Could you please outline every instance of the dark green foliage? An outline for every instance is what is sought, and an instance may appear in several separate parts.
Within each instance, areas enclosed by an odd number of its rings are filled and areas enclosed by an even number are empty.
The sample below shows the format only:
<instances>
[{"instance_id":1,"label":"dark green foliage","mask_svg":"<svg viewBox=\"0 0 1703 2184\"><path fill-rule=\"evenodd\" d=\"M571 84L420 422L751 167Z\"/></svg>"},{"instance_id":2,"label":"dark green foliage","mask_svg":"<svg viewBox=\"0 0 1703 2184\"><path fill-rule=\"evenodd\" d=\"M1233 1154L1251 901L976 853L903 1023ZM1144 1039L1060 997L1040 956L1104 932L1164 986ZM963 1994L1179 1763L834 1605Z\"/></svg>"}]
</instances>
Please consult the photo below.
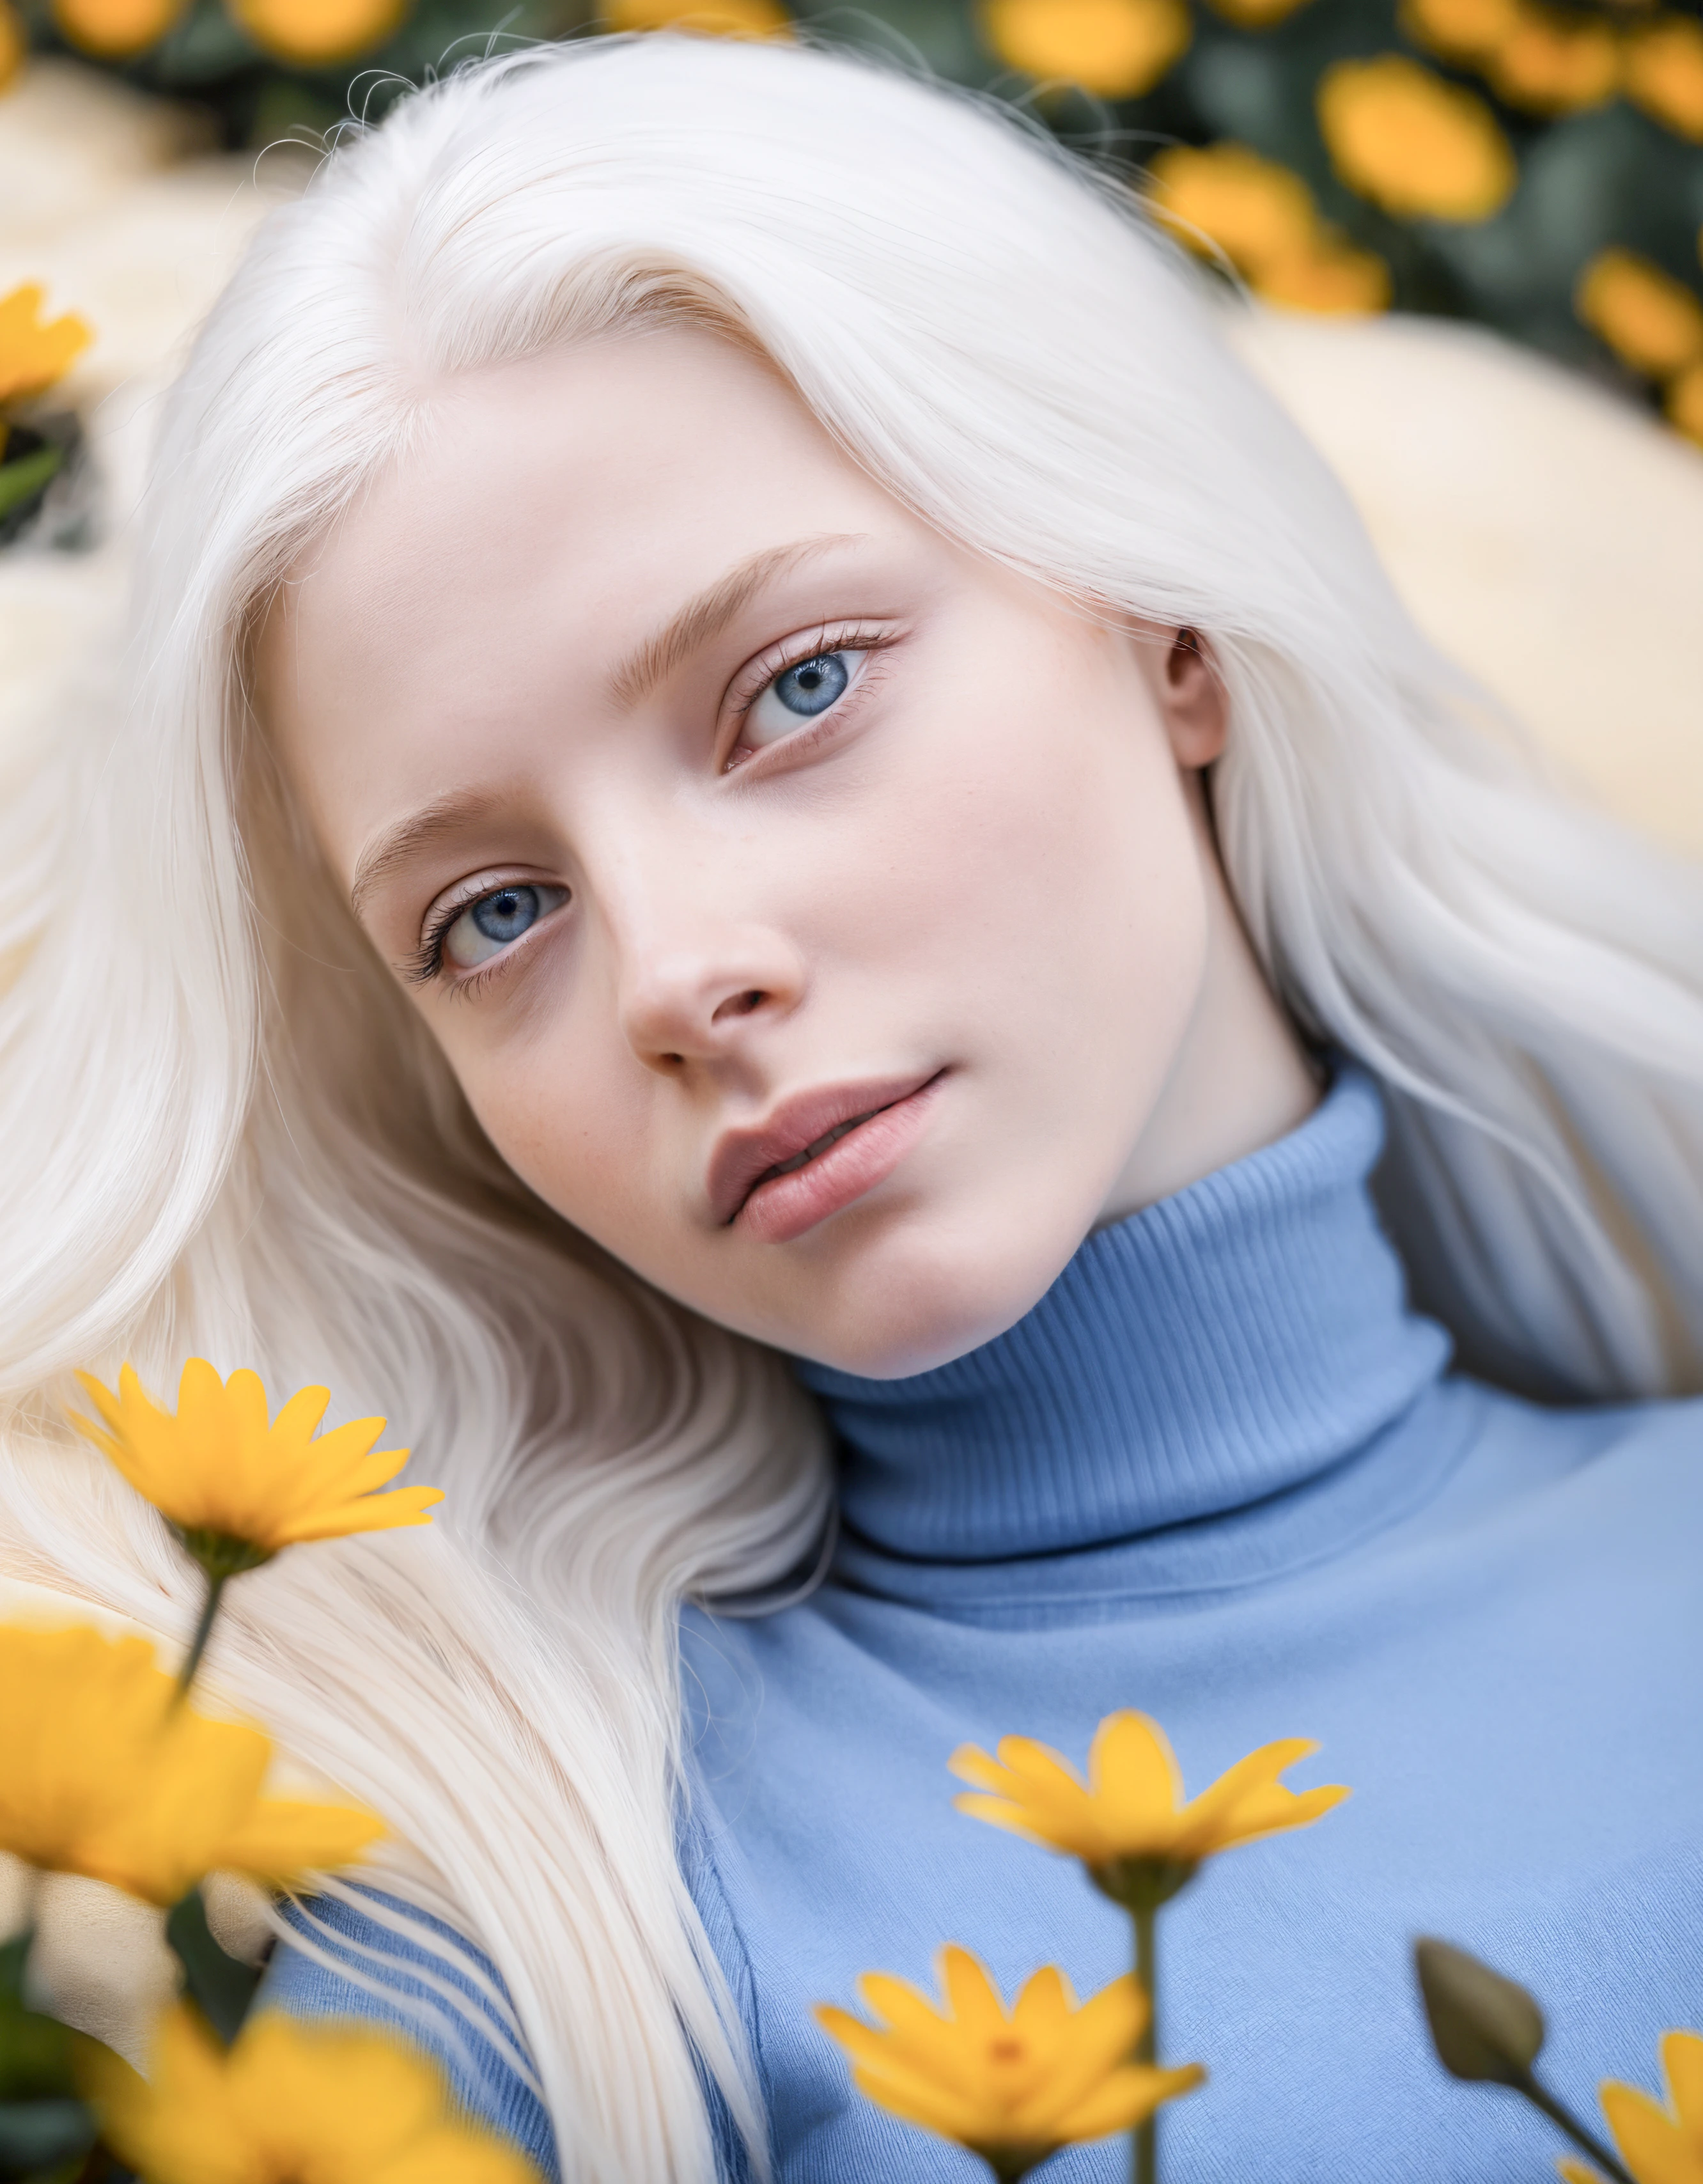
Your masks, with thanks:
<instances>
[{"instance_id":1,"label":"dark green foliage","mask_svg":"<svg viewBox=\"0 0 1703 2184\"><path fill-rule=\"evenodd\" d=\"M228 1955L215 1941L208 1925L203 1902L199 1889L193 1889L172 1908L166 1923L166 1938L182 1966L185 1993L201 2010L220 2040L229 2045L242 2025L259 1983L259 1971Z\"/></svg>"},{"instance_id":2,"label":"dark green foliage","mask_svg":"<svg viewBox=\"0 0 1703 2184\"><path fill-rule=\"evenodd\" d=\"M792 0L801 26L813 37L905 53L944 78L1024 102L1079 149L1131 166L1164 145L1235 139L1301 173L1315 191L1325 217L1390 265L1396 309L1478 320L1642 396L1651 393L1577 319L1572 298L1582 268L1611 243L1637 252L1700 292L1699 231L1703 226L1703 146L1678 136L1620 97L1594 109L1549 120L1499 102L1478 75L1437 59L1404 33L1395 0L1307 0L1275 27L1245 30L1196 0L1192 45L1179 63L1146 95L1113 103L1030 83L1005 67L987 43L975 0ZM292 134L316 140L351 115L376 119L401 91L484 52L596 30L598 0L419 0L399 31L357 64L293 70L267 58L215 0L194 0L186 16L158 47L119 71L134 83L203 103L227 144L259 146ZM1520 161L1520 187L1495 217L1479 224L1394 220L1344 187L1334 175L1317 125L1314 95L1322 74L1337 59L1404 52L1489 101ZM1620 29L1653 19L1660 0L1573 0L1572 20L1594 16ZM22 0L35 42L54 47L48 0ZM1678 0L1661 13L1698 18L1703 0Z\"/></svg>"}]
</instances>

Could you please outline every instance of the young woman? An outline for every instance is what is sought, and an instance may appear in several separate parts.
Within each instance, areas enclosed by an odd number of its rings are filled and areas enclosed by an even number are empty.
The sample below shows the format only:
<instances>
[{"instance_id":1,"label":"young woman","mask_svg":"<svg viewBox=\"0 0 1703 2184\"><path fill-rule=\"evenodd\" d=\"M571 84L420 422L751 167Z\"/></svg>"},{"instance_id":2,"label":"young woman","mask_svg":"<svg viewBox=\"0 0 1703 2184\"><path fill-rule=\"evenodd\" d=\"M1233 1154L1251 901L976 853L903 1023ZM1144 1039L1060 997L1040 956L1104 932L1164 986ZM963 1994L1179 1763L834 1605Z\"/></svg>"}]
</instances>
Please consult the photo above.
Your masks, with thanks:
<instances>
[{"instance_id":1,"label":"young woman","mask_svg":"<svg viewBox=\"0 0 1703 2184\"><path fill-rule=\"evenodd\" d=\"M1193 281L1126 192L1000 114L849 59L665 38L556 50L457 75L340 149L302 203L274 215L203 332L164 422L147 520L131 716L70 764L56 841L14 845L11 933L28 951L5 1003L8 1564L176 1635L196 1601L159 1530L58 1423L70 1368L131 1359L164 1391L191 1352L387 1413L449 1501L431 1531L290 1557L238 1590L212 1669L293 1751L389 1816L397 1845L375 1882L294 1908L270 1990L280 2006L399 2014L444 2053L470 2098L573 2181L951 2179L971 2160L862 2104L807 2010L875 1967L922 1979L943 1939L977 1949L1005 1988L1054 1960L1084 1993L1123 1969L1123 1925L1075 1870L952 1812L951 1751L1024 1730L1079 1757L1102 1713L1138 1706L1166 1725L1193 1787L1269 1737L1311 1736L1355 1798L1319 1829L1222 1860L1169 1914L1166 2052L1212 2075L1166 2126L1173 2178L1539 2177L1550 2149L1511 2107L1449 2086L1426 2053L1405 1965L1416 1930L1464 1942L1543 1992L1556 2081L1583 2104L1599 2070L1643 2075L1661 2026L1700 2022L1699 1414L1678 1403L1703 1348L1703 1021L1697 883L1532 783L1502 727L1405 621L1333 482L1226 354ZM1060 2178L1119 2175L1105 2145L1060 2158Z\"/></svg>"}]
</instances>

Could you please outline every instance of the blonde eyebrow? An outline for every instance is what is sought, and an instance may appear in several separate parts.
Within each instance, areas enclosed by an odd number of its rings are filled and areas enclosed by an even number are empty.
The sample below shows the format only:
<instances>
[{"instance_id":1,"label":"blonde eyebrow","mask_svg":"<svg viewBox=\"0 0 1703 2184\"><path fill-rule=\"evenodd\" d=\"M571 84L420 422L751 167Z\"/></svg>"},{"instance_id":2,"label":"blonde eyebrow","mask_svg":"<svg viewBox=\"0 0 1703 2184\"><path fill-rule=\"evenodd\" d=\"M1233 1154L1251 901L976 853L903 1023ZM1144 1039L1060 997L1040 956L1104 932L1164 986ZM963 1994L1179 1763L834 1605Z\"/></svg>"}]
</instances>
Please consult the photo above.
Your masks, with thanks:
<instances>
[{"instance_id":1,"label":"blonde eyebrow","mask_svg":"<svg viewBox=\"0 0 1703 2184\"><path fill-rule=\"evenodd\" d=\"M764 549L742 562L690 601L658 633L638 646L613 673L609 687L613 703L624 710L634 707L693 652L721 632L762 587L823 552L864 542L859 533L821 536Z\"/></svg>"},{"instance_id":2,"label":"blonde eyebrow","mask_svg":"<svg viewBox=\"0 0 1703 2184\"><path fill-rule=\"evenodd\" d=\"M358 856L349 889L350 906L358 918L366 896L426 846L487 816L500 800L486 790L450 791L434 798L376 836Z\"/></svg>"}]
</instances>

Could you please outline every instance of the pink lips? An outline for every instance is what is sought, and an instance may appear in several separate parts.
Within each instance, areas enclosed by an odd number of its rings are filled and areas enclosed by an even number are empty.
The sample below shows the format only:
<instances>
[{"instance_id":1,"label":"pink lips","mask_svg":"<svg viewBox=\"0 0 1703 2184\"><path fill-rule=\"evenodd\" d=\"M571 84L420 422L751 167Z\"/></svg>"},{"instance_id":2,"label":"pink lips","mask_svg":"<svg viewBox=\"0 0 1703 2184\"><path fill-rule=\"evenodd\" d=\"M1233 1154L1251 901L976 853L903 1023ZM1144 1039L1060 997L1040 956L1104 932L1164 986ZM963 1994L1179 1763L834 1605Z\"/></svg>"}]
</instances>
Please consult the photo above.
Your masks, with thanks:
<instances>
[{"instance_id":1,"label":"pink lips","mask_svg":"<svg viewBox=\"0 0 1703 2184\"><path fill-rule=\"evenodd\" d=\"M944 1071L926 1077L823 1088L788 1099L760 1129L726 1132L715 1145L708 1169L708 1195L716 1219L725 1226L737 1220L764 1241L788 1241L866 1193L893 1172L920 1134Z\"/></svg>"}]
</instances>

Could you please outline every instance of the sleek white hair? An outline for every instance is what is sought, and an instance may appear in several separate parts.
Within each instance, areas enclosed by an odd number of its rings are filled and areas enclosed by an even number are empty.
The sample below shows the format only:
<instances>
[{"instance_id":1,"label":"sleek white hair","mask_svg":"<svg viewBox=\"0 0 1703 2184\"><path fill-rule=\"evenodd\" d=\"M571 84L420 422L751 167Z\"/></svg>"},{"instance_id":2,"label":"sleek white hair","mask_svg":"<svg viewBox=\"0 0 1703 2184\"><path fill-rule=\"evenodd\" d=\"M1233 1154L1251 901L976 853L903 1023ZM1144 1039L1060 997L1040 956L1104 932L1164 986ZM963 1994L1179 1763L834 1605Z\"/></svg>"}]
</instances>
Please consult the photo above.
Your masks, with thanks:
<instances>
[{"instance_id":1,"label":"sleek white hair","mask_svg":"<svg viewBox=\"0 0 1703 2184\"><path fill-rule=\"evenodd\" d=\"M339 900L280 785L247 699L248 640L283 573L409 439L445 376L682 314L757 346L852 458L943 532L1103 610L1203 630L1232 699L1213 808L1236 898L1272 982L1311 1034L1359 1056L1384 1083L1394 1120L1383 1201L1418 1287L1477 1360L1517 1384L1602 1396L1678 1388L1703 1348L1703 905L1695 876L1539 786L1481 699L1415 632L1327 469L1224 348L1197 283L1127 190L991 108L875 65L793 48L662 37L556 47L465 70L342 142L302 201L271 215L203 332L165 415L146 515L128 717L70 756L55 854L8 836L0 932L25 948L0 1019L6 1522L11 1563L178 1635L196 1589L153 1519L58 1424L70 1369L130 1357L163 1390L187 1352L260 1368L275 1390L328 1378L342 1412L387 1411L450 1498L432 1530L299 1552L236 1588L214 1671L293 1750L389 1815L402 1841L393 1885L477 1937L504 1978L572 2180L651 2184L712 2175L706 2078L761 2152L762 2123L732 2011L676 1865L682 1596L776 1585L821 1536L831 1489L821 1430L779 1360L660 1299L554 1219L506 1172L471 1120L442 1060Z\"/></svg>"}]
</instances>

